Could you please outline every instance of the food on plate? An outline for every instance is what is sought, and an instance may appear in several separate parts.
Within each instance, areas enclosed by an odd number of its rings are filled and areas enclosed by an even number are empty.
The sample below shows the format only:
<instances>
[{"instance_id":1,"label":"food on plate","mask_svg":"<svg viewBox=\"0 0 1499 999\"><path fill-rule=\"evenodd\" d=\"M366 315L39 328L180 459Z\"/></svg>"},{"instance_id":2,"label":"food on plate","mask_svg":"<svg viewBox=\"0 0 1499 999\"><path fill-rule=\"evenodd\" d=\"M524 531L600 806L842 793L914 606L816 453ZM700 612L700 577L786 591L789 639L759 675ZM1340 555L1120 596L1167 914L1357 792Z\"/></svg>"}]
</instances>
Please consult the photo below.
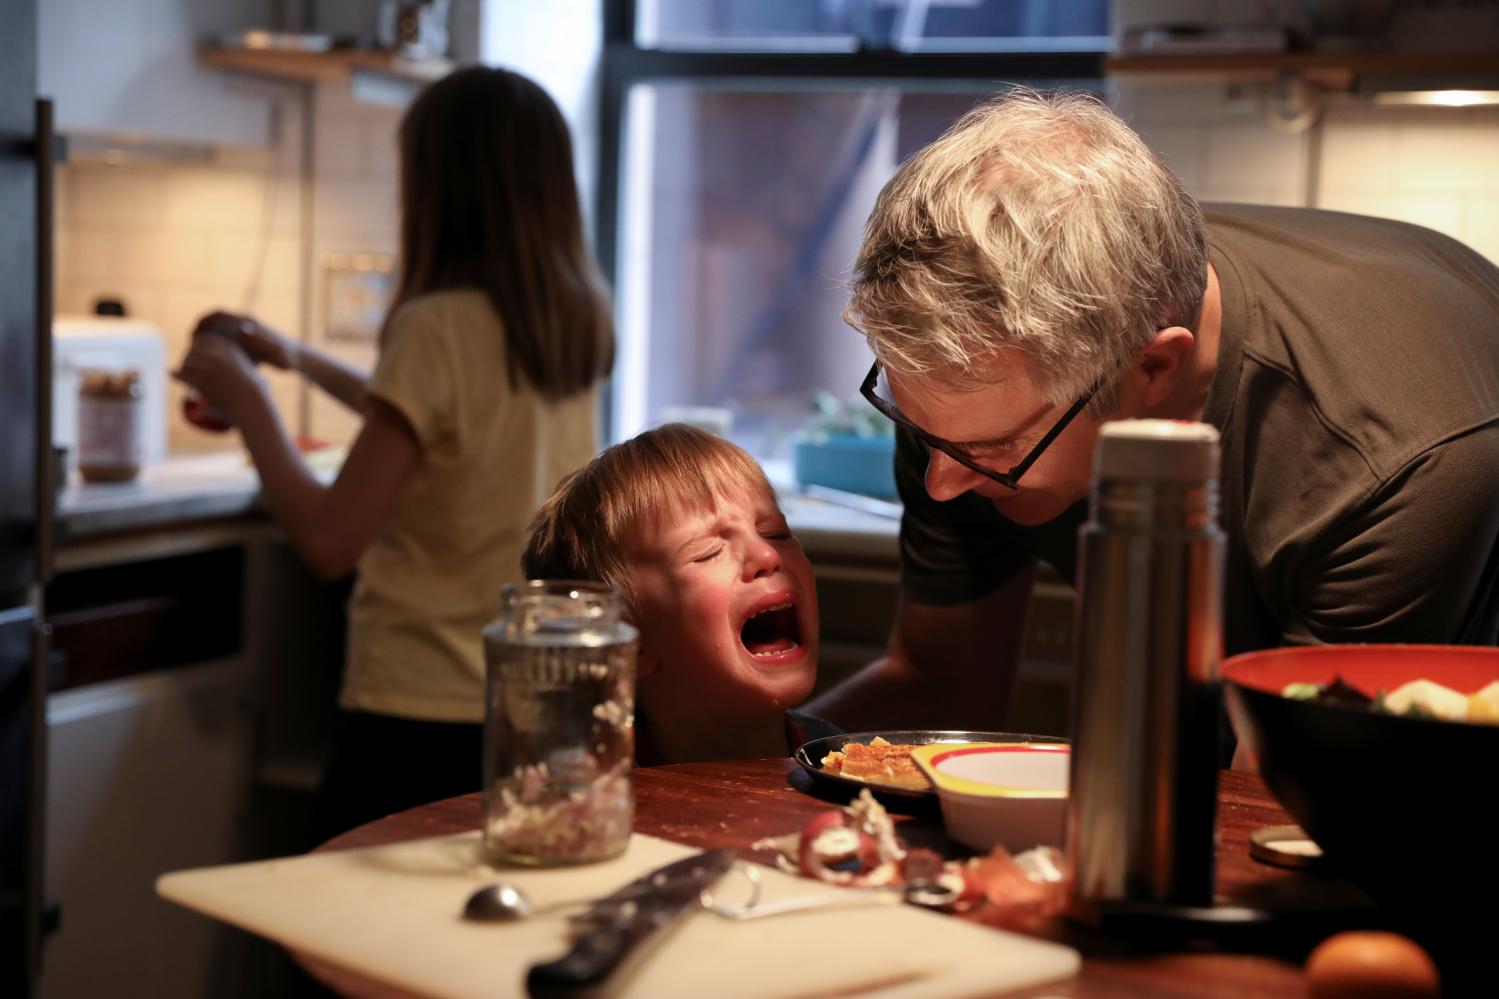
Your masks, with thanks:
<instances>
[{"instance_id":1,"label":"food on plate","mask_svg":"<svg viewBox=\"0 0 1499 999\"><path fill-rule=\"evenodd\" d=\"M1368 999L1372 997L1438 997L1441 993L1440 979L1434 962L1421 947L1406 937L1387 932L1348 931L1324 940L1308 957L1305 968L1309 996L1313 999Z\"/></svg>"},{"instance_id":2,"label":"food on plate","mask_svg":"<svg viewBox=\"0 0 1499 999\"><path fill-rule=\"evenodd\" d=\"M1339 677L1326 684L1290 683L1282 691L1282 695L1291 699L1312 701L1319 704L1369 709L1376 712L1424 719L1499 724L1499 680L1469 695L1426 679L1410 681L1388 692L1381 691L1372 698Z\"/></svg>"},{"instance_id":3,"label":"food on plate","mask_svg":"<svg viewBox=\"0 0 1499 999\"><path fill-rule=\"evenodd\" d=\"M917 767L910 754L914 747L909 744L894 744L877 735L869 744L847 743L841 751L833 751L824 756L821 762L825 771L858 780L907 788L922 789L929 787L929 781Z\"/></svg>"}]
</instances>

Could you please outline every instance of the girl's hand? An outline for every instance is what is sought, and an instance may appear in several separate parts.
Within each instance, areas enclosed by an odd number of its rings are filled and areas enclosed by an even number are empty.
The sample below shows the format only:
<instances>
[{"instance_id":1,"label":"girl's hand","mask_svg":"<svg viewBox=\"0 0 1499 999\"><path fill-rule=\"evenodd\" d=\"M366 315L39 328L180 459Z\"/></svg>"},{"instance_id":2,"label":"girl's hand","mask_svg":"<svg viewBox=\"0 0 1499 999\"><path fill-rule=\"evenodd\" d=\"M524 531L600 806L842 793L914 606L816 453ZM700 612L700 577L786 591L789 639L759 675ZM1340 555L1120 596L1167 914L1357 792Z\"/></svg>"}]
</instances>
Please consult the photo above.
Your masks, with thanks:
<instances>
[{"instance_id":1,"label":"girl's hand","mask_svg":"<svg viewBox=\"0 0 1499 999\"><path fill-rule=\"evenodd\" d=\"M196 390L209 405L219 410L234 423L240 423L248 406L265 393L265 386L247 353L226 336L194 336L189 349L174 377Z\"/></svg>"},{"instance_id":2,"label":"girl's hand","mask_svg":"<svg viewBox=\"0 0 1499 999\"><path fill-rule=\"evenodd\" d=\"M221 311L216 311L201 317L194 330L194 338L203 333L211 333L234 341L254 363L265 363L284 370L298 369L298 348L295 342L260 323L255 317Z\"/></svg>"}]
</instances>

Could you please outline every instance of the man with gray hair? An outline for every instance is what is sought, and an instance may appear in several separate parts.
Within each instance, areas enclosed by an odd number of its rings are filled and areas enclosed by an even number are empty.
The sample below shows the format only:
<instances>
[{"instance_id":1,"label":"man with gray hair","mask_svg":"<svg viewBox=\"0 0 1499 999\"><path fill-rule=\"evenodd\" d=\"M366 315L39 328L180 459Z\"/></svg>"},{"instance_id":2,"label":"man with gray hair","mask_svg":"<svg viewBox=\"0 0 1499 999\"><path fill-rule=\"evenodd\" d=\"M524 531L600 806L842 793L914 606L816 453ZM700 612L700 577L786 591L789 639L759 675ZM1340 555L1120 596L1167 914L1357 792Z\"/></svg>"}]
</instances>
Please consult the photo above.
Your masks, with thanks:
<instances>
[{"instance_id":1,"label":"man with gray hair","mask_svg":"<svg viewBox=\"0 0 1499 999\"><path fill-rule=\"evenodd\" d=\"M901 167L882 192L866 227L846 318L865 334L876 359L863 393L898 424L897 479L903 501L901 601L886 657L808 705L808 710L850 729L914 727L994 729L1005 722L1034 565L1043 560L1071 581L1099 426L1104 420L1146 417L1205 421L1222 432L1221 517L1227 537L1225 652L1334 641L1499 644L1499 269L1472 250L1438 233L1392 221L1315 210L1230 206L1206 214L1131 129L1090 95L1016 91L979 106Z\"/></svg>"}]
</instances>

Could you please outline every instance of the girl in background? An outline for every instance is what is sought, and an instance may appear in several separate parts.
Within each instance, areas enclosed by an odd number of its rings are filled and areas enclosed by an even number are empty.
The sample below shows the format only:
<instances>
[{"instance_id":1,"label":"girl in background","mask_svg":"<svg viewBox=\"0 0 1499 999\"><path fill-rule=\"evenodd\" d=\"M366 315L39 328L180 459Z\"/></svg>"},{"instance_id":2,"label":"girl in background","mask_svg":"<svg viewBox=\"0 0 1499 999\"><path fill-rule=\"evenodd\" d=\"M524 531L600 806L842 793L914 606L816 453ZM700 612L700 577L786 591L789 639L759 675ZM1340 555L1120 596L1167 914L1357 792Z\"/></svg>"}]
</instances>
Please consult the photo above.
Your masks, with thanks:
<instances>
[{"instance_id":1,"label":"girl in background","mask_svg":"<svg viewBox=\"0 0 1499 999\"><path fill-rule=\"evenodd\" d=\"M426 88L408 109L399 129L401 210L399 285L382 330L377 368L368 377L320 351L276 333L250 317L213 312L198 324L194 340L176 375L238 429L259 473L266 502L307 564L326 579L359 570L350 602L346 664L319 809L323 836L404 808L479 789L484 669L480 631L495 615L501 585L520 578L519 561L527 524L559 479L588 461L597 448L597 386L613 365L613 334L603 285L585 247L568 129L556 105L536 83L506 70L477 67L458 71ZM255 370L256 362L298 372L365 419L335 482L323 487L304 465Z\"/></svg>"}]
</instances>

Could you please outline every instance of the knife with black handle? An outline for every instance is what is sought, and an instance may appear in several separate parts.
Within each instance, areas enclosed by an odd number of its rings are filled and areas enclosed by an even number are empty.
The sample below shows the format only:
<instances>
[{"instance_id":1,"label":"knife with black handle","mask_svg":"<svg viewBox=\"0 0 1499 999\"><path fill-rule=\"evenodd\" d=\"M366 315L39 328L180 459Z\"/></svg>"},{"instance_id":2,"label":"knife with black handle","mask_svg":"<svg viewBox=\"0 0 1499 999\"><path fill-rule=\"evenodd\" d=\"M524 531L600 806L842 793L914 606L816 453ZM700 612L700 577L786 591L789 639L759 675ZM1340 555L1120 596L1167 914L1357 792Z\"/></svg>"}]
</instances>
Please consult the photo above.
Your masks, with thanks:
<instances>
[{"instance_id":1,"label":"knife with black handle","mask_svg":"<svg viewBox=\"0 0 1499 999\"><path fill-rule=\"evenodd\" d=\"M596 902L571 922L581 928L568 952L556 960L531 966L526 981L528 994L534 999L578 996L601 986L635 947L651 933L677 919L698 900L700 892L721 877L734 863L735 855L732 849L717 849L692 856L651 871Z\"/></svg>"}]
</instances>

